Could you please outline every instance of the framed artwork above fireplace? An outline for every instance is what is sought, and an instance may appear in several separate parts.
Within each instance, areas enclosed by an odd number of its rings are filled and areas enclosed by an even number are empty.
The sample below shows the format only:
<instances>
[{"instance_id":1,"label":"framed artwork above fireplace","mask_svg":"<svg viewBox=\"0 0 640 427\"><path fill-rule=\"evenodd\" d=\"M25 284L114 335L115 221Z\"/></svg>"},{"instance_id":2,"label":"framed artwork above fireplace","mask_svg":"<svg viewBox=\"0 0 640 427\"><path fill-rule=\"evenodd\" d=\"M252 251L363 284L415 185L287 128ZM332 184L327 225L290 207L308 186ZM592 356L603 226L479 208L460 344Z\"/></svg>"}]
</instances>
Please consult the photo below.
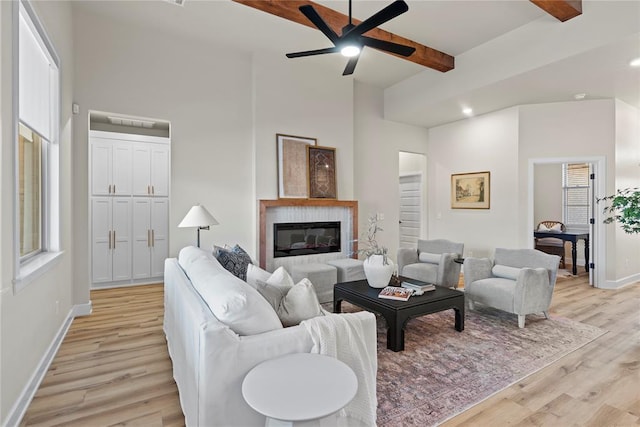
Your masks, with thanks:
<instances>
[{"instance_id":1,"label":"framed artwork above fireplace","mask_svg":"<svg viewBox=\"0 0 640 427\"><path fill-rule=\"evenodd\" d=\"M280 134L276 134L277 144L278 180L278 198L309 198L307 147L317 145L317 140L313 138Z\"/></svg>"}]
</instances>

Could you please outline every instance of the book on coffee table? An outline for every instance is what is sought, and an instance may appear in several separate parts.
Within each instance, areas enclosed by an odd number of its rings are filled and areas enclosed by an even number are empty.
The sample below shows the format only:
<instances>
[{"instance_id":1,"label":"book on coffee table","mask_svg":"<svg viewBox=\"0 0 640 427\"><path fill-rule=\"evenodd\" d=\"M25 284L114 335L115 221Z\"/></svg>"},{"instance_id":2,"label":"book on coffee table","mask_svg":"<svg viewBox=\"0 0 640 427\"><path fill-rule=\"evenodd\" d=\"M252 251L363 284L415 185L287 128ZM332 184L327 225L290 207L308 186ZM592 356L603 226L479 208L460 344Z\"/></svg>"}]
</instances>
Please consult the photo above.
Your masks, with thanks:
<instances>
[{"instance_id":1,"label":"book on coffee table","mask_svg":"<svg viewBox=\"0 0 640 427\"><path fill-rule=\"evenodd\" d=\"M378 296L379 298L390 299L394 300L407 301L410 297L413 294L414 290L401 287L391 286L387 286L381 290Z\"/></svg>"},{"instance_id":2,"label":"book on coffee table","mask_svg":"<svg viewBox=\"0 0 640 427\"><path fill-rule=\"evenodd\" d=\"M414 283L403 281L401 284L402 287L405 288L419 291L424 292L428 291L432 291L436 289L434 284L426 284L422 285Z\"/></svg>"}]
</instances>

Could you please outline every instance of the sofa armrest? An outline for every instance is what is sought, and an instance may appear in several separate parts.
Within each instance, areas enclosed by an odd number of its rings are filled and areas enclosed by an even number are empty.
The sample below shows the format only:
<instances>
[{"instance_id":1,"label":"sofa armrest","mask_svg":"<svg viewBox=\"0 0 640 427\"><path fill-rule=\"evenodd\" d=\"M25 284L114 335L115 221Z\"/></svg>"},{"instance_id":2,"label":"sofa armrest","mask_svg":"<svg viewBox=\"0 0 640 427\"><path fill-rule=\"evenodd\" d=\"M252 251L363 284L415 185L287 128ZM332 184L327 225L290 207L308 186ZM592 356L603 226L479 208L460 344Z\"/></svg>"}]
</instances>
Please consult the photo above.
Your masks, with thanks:
<instances>
[{"instance_id":1,"label":"sofa armrest","mask_svg":"<svg viewBox=\"0 0 640 427\"><path fill-rule=\"evenodd\" d=\"M516 285L514 297L514 314L525 314L538 312L547 310L551 302L553 288L550 284L548 270L544 268L522 268L516 281Z\"/></svg>"},{"instance_id":2,"label":"sofa armrest","mask_svg":"<svg viewBox=\"0 0 640 427\"><path fill-rule=\"evenodd\" d=\"M400 248L397 253L397 257L398 275L402 275L402 271L404 266L415 263L419 261L418 257L418 253L417 249L404 248Z\"/></svg>"},{"instance_id":3,"label":"sofa armrest","mask_svg":"<svg viewBox=\"0 0 640 427\"><path fill-rule=\"evenodd\" d=\"M492 277L491 270L493 266L492 260L485 258L475 258L467 257L464 262L464 278L465 288L469 288L472 283L478 280L484 279Z\"/></svg>"}]
</instances>

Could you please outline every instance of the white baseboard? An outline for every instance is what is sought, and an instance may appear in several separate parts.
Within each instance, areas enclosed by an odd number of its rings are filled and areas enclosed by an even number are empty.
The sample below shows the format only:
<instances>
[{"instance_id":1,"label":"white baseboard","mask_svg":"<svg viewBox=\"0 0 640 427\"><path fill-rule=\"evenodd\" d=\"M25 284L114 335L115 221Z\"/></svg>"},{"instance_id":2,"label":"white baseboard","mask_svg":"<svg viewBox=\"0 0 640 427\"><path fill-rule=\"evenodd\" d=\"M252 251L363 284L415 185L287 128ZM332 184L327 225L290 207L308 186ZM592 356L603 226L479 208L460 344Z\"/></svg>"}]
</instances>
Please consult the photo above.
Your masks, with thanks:
<instances>
[{"instance_id":1,"label":"white baseboard","mask_svg":"<svg viewBox=\"0 0 640 427\"><path fill-rule=\"evenodd\" d=\"M638 273L616 280L608 280L603 284L597 287L603 289L618 289L626 286L640 281L640 273Z\"/></svg>"},{"instance_id":2,"label":"white baseboard","mask_svg":"<svg viewBox=\"0 0 640 427\"><path fill-rule=\"evenodd\" d=\"M95 283L91 284L91 290L119 288L161 283L165 280L163 276L158 277L142 279L130 280L115 282Z\"/></svg>"},{"instance_id":3,"label":"white baseboard","mask_svg":"<svg viewBox=\"0 0 640 427\"><path fill-rule=\"evenodd\" d=\"M26 412L33 398L57 353L60 346L70 327L74 317L87 315L91 313L92 309L92 304L90 303L74 305L69 312L37 366L34 372L17 400L9 412L3 427L15 426L19 425Z\"/></svg>"}]
</instances>

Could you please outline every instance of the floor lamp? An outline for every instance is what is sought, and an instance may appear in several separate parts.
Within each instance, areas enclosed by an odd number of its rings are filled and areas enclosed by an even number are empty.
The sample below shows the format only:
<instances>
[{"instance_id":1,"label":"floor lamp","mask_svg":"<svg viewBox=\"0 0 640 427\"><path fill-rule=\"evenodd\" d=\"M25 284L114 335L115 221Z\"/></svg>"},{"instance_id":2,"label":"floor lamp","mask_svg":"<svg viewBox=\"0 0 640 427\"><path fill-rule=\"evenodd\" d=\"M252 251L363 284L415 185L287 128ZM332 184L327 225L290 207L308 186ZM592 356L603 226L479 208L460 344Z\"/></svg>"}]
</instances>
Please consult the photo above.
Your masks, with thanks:
<instances>
[{"instance_id":1,"label":"floor lamp","mask_svg":"<svg viewBox=\"0 0 640 427\"><path fill-rule=\"evenodd\" d=\"M211 225L219 225L218 221L204 207L199 204L192 207L177 227L181 228L192 227L197 227L197 246L200 247L200 230L209 230Z\"/></svg>"}]
</instances>

